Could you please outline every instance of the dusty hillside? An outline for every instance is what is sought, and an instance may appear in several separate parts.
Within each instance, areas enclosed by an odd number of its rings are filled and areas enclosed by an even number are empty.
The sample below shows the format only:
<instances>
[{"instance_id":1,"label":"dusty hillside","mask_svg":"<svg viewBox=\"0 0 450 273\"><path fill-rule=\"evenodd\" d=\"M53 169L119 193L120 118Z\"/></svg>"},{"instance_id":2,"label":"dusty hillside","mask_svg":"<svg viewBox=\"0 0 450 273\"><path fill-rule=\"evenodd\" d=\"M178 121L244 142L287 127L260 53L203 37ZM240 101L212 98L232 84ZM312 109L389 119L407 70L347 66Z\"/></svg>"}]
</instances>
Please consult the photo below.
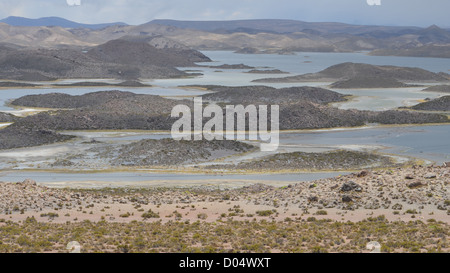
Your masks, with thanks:
<instances>
[{"instance_id":1,"label":"dusty hillside","mask_svg":"<svg viewBox=\"0 0 450 273\"><path fill-rule=\"evenodd\" d=\"M363 26L334 23L311 23L298 21L280 20L264 20L185 22L161 20L135 26L115 25L100 29L75 28L69 29L58 27L16 27L0 23L0 38L5 42L25 46L65 47L76 46L85 48L94 46L129 35L135 36L162 35L174 42L181 43L190 48L212 50L240 50L244 48L255 48L257 53L261 50L271 52L289 52L300 51L323 52L351 52L355 51L384 49L393 50L399 49L403 50L416 49L423 51L420 47L432 45L448 46L450 42L450 32L435 26L427 28L407 27ZM425 55L413 53L417 56ZM166 40L163 44L167 44Z\"/></svg>"}]
</instances>

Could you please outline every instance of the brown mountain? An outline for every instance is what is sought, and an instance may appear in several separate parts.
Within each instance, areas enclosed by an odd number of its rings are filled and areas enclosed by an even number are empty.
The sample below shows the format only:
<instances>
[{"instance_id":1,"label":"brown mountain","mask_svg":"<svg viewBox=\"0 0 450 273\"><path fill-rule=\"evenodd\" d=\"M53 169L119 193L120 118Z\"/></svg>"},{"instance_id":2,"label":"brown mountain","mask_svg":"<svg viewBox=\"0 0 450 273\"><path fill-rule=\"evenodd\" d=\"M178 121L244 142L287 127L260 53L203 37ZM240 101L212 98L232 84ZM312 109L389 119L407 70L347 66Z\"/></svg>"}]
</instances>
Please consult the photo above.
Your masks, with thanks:
<instances>
[{"instance_id":1,"label":"brown mountain","mask_svg":"<svg viewBox=\"0 0 450 273\"><path fill-rule=\"evenodd\" d=\"M289 20L256 20L188 22L157 20L148 23L136 26L114 25L99 29L50 27L46 26L11 26L0 22L0 37L1 41L13 44L32 47L76 47L88 48L127 36L162 36L174 42L183 44L190 48L213 50L239 50L245 48L254 48L258 50L335 52L347 52L363 50L413 48L422 46L429 43L442 45L450 43L448 31L437 27L432 27L425 29L410 27L363 26L334 23L312 23Z\"/></svg>"}]
</instances>

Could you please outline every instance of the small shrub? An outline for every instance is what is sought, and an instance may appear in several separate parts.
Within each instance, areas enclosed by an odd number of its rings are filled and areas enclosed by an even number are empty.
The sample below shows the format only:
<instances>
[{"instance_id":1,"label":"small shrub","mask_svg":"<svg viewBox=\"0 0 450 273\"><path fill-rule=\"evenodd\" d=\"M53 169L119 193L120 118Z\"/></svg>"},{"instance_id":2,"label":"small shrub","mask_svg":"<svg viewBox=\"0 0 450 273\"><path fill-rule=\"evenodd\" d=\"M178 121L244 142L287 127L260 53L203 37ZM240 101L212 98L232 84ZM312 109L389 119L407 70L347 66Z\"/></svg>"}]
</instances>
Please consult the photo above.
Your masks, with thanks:
<instances>
[{"instance_id":1,"label":"small shrub","mask_svg":"<svg viewBox=\"0 0 450 273\"><path fill-rule=\"evenodd\" d=\"M316 215L328 215L327 211L323 210L318 210L316 213Z\"/></svg>"},{"instance_id":2,"label":"small shrub","mask_svg":"<svg viewBox=\"0 0 450 273\"><path fill-rule=\"evenodd\" d=\"M208 217L206 213L201 213L197 215L197 218L203 220L207 219L207 217Z\"/></svg>"},{"instance_id":3,"label":"small shrub","mask_svg":"<svg viewBox=\"0 0 450 273\"><path fill-rule=\"evenodd\" d=\"M271 210L266 210L262 211L256 211L256 213L258 216L262 216L266 217L271 215L275 213L277 211Z\"/></svg>"},{"instance_id":4,"label":"small shrub","mask_svg":"<svg viewBox=\"0 0 450 273\"><path fill-rule=\"evenodd\" d=\"M154 218L160 218L160 217L159 213L153 212L150 208L149 210L141 215L141 217L145 219Z\"/></svg>"}]
</instances>

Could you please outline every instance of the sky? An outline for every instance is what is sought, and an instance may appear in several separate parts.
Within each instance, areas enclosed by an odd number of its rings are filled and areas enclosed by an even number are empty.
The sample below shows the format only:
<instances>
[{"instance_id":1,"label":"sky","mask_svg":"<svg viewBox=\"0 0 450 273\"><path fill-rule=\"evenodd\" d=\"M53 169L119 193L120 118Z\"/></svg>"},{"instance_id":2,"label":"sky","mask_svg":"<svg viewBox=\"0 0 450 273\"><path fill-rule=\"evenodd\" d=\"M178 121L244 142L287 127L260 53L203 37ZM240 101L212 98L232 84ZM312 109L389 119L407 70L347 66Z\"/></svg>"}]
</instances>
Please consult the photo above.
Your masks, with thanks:
<instances>
[{"instance_id":1,"label":"sky","mask_svg":"<svg viewBox=\"0 0 450 273\"><path fill-rule=\"evenodd\" d=\"M441 27L450 27L450 0L225 0L85 0L0 0L0 19L10 16L18 16L32 18L55 16L82 23L96 23L123 22L134 25L145 23L154 19L199 20L273 19L291 19L312 22L338 22L354 24L375 25L410 26L417 26L424 27L435 24Z\"/></svg>"}]
</instances>

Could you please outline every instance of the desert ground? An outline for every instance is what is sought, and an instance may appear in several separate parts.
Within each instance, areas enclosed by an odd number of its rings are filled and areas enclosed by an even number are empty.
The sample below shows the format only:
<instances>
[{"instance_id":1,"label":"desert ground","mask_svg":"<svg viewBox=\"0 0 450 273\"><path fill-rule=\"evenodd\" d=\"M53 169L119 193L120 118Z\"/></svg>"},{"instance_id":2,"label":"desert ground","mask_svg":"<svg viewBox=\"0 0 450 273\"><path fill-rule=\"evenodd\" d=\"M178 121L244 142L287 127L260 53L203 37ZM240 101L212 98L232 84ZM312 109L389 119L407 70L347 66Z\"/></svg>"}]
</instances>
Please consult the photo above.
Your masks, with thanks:
<instances>
[{"instance_id":1,"label":"desert ground","mask_svg":"<svg viewBox=\"0 0 450 273\"><path fill-rule=\"evenodd\" d=\"M287 186L275 187L261 183L240 187L220 189L206 186L189 187L189 181L176 187L161 187L141 186L91 189L73 188L53 188L41 185L30 179L15 183L0 183L0 231L2 252L67 252L65 246L71 241L78 241L88 252L209 252L366 252L365 245L370 241L380 241L383 252L432 252L449 250L450 198L448 191L450 180L450 168L442 166L413 166L409 168L399 168L380 170L366 170L328 179L306 182L293 183ZM248 237L249 232L255 236Z\"/></svg>"}]
</instances>

